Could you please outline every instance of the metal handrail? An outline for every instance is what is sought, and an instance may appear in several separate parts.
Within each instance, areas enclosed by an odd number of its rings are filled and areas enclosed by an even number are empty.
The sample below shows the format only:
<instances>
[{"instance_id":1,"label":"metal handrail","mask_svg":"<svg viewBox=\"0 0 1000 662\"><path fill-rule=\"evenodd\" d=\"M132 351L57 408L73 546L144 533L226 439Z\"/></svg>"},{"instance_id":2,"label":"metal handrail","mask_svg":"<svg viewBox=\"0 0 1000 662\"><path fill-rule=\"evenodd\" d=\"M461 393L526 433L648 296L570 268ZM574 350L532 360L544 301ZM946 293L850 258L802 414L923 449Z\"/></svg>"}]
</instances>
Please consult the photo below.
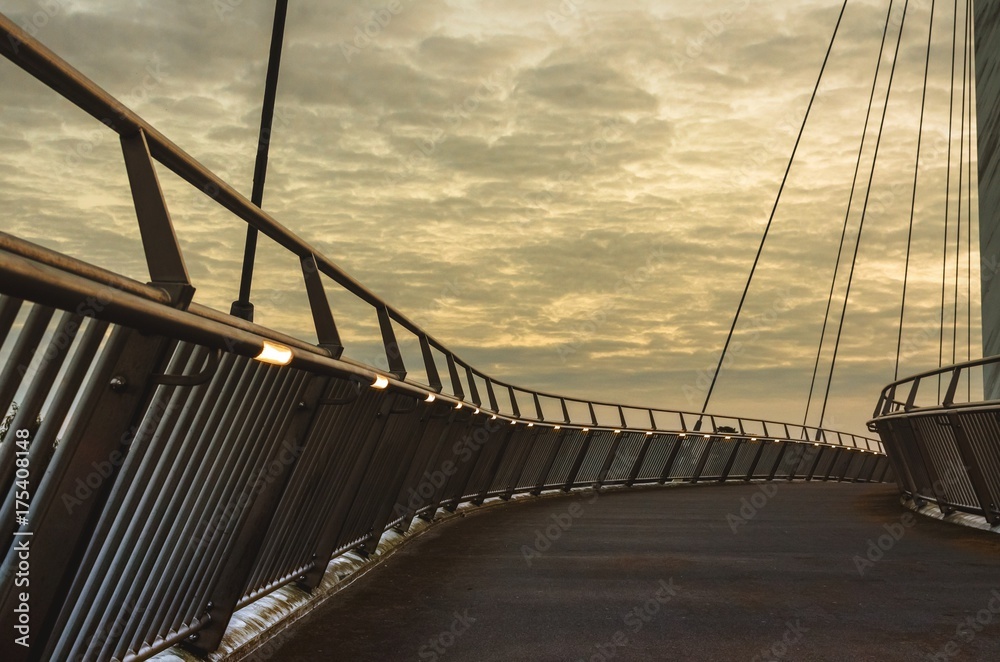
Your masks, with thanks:
<instances>
[{"instance_id":1,"label":"metal handrail","mask_svg":"<svg viewBox=\"0 0 1000 662\"><path fill-rule=\"evenodd\" d=\"M991 400L978 402L960 403L953 402L957 385L963 372L980 367L1000 363L1000 355L977 359L929 370L894 381L883 388L872 416L872 420L901 411L905 412L938 408L952 409L973 406L993 402L1000 403L1000 400ZM917 391L922 381L945 375L950 376L948 387L934 405L919 406L915 404ZM897 394L902 391L906 391L906 398L902 400L897 399ZM910 386L908 390L902 387Z\"/></svg>"},{"instance_id":2,"label":"metal handrail","mask_svg":"<svg viewBox=\"0 0 1000 662\"><path fill-rule=\"evenodd\" d=\"M22 394L0 453L0 529L8 540L0 581L0 625L13 633L27 594L12 589L23 535L31 540L31 647L16 645L10 635L0 640L0 659L23 662L53 659L143 660L178 642L205 655L219 647L235 610L290 582L310 591L320 586L331 560L349 550L371 553L389 528L406 531L415 516L432 520L439 509L528 494L615 485L792 480L883 482L894 476L878 442L861 436L764 420L635 407L562 397L515 387L476 371L239 194L90 81L0 16L0 52L119 133L152 283L142 283L0 232L0 347L12 349L0 373L0 414ZM241 218L299 256L320 343L314 344L191 302L193 291L153 167L153 156ZM379 317L390 373L342 357L339 339L316 269L374 307ZM429 386L415 382L392 362L394 320L420 339ZM430 348L444 352L455 393L443 394ZM562 418L546 418L541 398L558 400ZM586 405L588 421L573 419L566 404ZM507 388L511 412L501 411L495 389ZM596 407L618 413L613 426L599 420ZM629 425L632 411L648 414L648 425ZM476 378L485 380L488 408L482 404ZM675 425L663 426L662 415L676 416Z\"/></svg>"},{"instance_id":3,"label":"metal handrail","mask_svg":"<svg viewBox=\"0 0 1000 662\"><path fill-rule=\"evenodd\" d=\"M197 319L185 318L182 312L169 308L162 310L162 315L153 313L151 304L167 304L169 296L162 290L90 265L0 231L0 254L5 256L0 271L11 292L33 292L35 300L49 305L58 306L90 297L107 299L118 307L101 316L109 321L126 324L150 331L164 331L163 323L179 325L171 328L178 338L252 357L258 355L264 339L288 345L296 350L293 365L345 377L358 377L369 383L382 374L374 368L352 361L348 357L332 358L327 350L273 330L197 304L191 304L187 311ZM500 418L541 424L642 431L716 432L725 427L721 422L736 422L740 427L722 434L738 438L766 437L780 439L812 441L821 432L820 443L847 446L882 452L877 440L849 433L826 430L765 419L724 416L655 408L650 409L565 398L568 402L678 416L681 422L707 419L712 425L704 430L684 425L668 428L646 427L541 419L497 413ZM394 386L421 397L429 394L426 386L390 376L386 377ZM437 395L453 404L470 405L465 400L447 395ZM761 433L747 431L754 425L760 425ZM52 269L40 272L38 264ZM540 397L554 397L539 393ZM239 337L240 345L233 344Z\"/></svg>"},{"instance_id":4,"label":"metal handrail","mask_svg":"<svg viewBox=\"0 0 1000 662\"><path fill-rule=\"evenodd\" d=\"M833 436L838 444L860 447L859 440L868 449L881 449L877 440L848 433L789 424L777 421L730 416L714 416L697 412L661 409L579 399L520 387L491 377L472 367L404 314L348 274L309 243L252 203L214 173L163 135L151 125L26 32L0 13L0 53L121 136L144 135L151 156L191 185L301 259L313 257L320 271L353 295L380 311L385 311L389 318L421 340L445 355L449 362L484 380L491 397L487 407L475 397L471 403L502 415L493 395L495 387L506 388L514 410L511 418L601 427L593 411L594 406L617 409L625 427L625 410L649 412L651 424L647 429L656 430L655 414L678 416L681 422L679 430L700 430L704 419L709 419L714 430L719 429L715 419L737 422L740 434L749 426L760 426L765 436L793 437L791 430L799 432L801 436L827 442L827 435ZM568 403L587 405L593 419L583 424L567 416L561 419L546 419L538 402L539 397L561 401L564 414ZM521 416L514 391L526 394L534 400L536 416ZM304 351L330 355L319 347L307 349L304 342L282 335L279 341ZM59 256L60 268L73 270L80 276L85 264ZM467 402L456 370L452 382L455 402ZM112 278L106 272L101 276L128 291L135 291L136 282L128 285L119 277ZM221 313L213 314L203 307L192 306L191 311L221 323ZM432 383L437 372L429 352L424 354L425 368ZM356 366L355 374L374 375L376 370L341 358L345 364ZM397 374L394 383L409 385L409 391L420 386ZM395 352L394 341L383 337L387 356ZM0 247L18 244L8 235L0 238ZM232 320L229 325L246 330L251 329ZM264 337L263 329L254 327L253 332ZM773 435L774 428L785 431L785 435ZM271 330L266 337L277 339ZM40 247L32 246L37 256Z\"/></svg>"},{"instance_id":5,"label":"metal handrail","mask_svg":"<svg viewBox=\"0 0 1000 662\"><path fill-rule=\"evenodd\" d=\"M886 454L894 469L894 476L904 499L918 509L928 503L935 503L942 514L947 515L957 511L981 516L992 526L1000 525L1000 474L996 471L1000 463L1000 400L983 400L955 403L955 396L962 376L972 369L1000 363L1000 356L992 356L926 371L891 383L883 389L868 427L881 438ZM916 396L922 382L941 377L948 386L936 396L932 405L916 405Z\"/></svg>"}]
</instances>

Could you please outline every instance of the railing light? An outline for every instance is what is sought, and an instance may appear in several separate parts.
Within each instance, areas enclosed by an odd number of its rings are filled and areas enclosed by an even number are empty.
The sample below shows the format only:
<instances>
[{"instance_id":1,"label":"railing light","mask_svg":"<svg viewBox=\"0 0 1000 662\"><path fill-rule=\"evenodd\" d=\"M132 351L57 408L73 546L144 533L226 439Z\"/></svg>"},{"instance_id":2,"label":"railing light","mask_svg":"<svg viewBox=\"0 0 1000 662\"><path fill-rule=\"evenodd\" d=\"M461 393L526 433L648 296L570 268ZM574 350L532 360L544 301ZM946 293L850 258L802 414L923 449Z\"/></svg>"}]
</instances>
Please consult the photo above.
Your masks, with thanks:
<instances>
[{"instance_id":1,"label":"railing light","mask_svg":"<svg viewBox=\"0 0 1000 662\"><path fill-rule=\"evenodd\" d=\"M374 388L379 390L387 388L389 384L388 378L382 375L376 375L375 381L370 385Z\"/></svg>"},{"instance_id":2,"label":"railing light","mask_svg":"<svg viewBox=\"0 0 1000 662\"><path fill-rule=\"evenodd\" d=\"M480 413L480 409L478 408L476 408L473 413L478 415Z\"/></svg>"},{"instance_id":3,"label":"railing light","mask_svg":"<svg viewBox=\"0 0 1000 662\"><path fill-rule=\"evenodd\" d=\"M455 408L457 410L459 410L463 408L463 404L461 402L457 402Z\"/></svg>"},{"instance_id":4,"label":"railing light","mask_svg":"<svg viewBox=\"0 0 1000 662\"><path fill-rule=\"evenodd\" d=\"M621 430L619 429L615 429L614 432L614 434L620 434L621 432Z\"/></svg>"},{"instance_id":5,"label":"railing light","mask_svg":"<svg viewBox=\"0 0 1000 662\"><path fill-rule=\"evenodd\" d=\"M706 439L708 439L712 436L708 434L706 434L702 436Z\"/></svg>"},{"instance_id":6,"label":"railing light","mask_svg":"<svg viewBox=\"0 0 1000 662\"><path fill-rule=\"evenodd\" d=\"M731 436L725 436L725 440L731 440Z\"/></svg>"},{"instance_id":7,"label":"railing light","mask_svg":"<svg viewBox=\"0 0 1000 662\"><path fill-rule=\"evenodd\" d=\"M752 442L756 442L757 440L757 438L755 437L753 437L749 440Z\"/></svg>"},{"instance_id":8,"label":"railing light","mask_svg":"<svg viewBox=\"0 0 1000 662\"><path fill-rule=\"evenodd\" d=\"M561 426L557 426L559 425L553 427L554 430L560 430L561 428Z\"/></svg>"},{"instance_id":9,"label":"railing light","mask_svg":"<svg viewBox=\"0 0 1000 662\"><path fill-rule=\"evenodd\" d=\"M646 434L646 436L652 436L653 434L653 432L652 431L648 431L644 434Z\"/></svg>"},{"instance_id":10,"label":"railing light","mask_svg":"<svg viewBox=\"0 0 1000 662\"><path fill-rule=\"evenodd\" d=\"M527 427L529 427L529 428L534 426L534 423L529 423L528 422Z\"/></svg>"},{"instance_id":11,"label":"railing light","mask_svg":"<svg viewBox=\"0 0 1000 662\"><path fill-rule=\"evenodd\" d=\"M686 437L686 433L681 433L677 436L680 438L684 438Z\"/></svg>"},{"instance_id":12,"label":"railing light","mask_svg":"<svg viewBox=\"0 0 1000 662\"><path fill-rule=\"evenodd\" d=\"M494 414L491 416L491 420L496 420L498 418L496 414Z\"/></svg>"},{"instance_id":13,"label":"railing light","mask_svg":"<svg viewBox=\"0 0 1000 662\"><path fill-rule=\"evenodd\" d=\"M586 432L585 433L590 431L590 429L586 427L584 427L583 429L582 427L582 432Z\"/></svg>"},{"instance_id":14,"label":"railing light","mask_svg":"<svg viewBox=\"0 0 1000 662\"><path fill-rule=\"evenodd\" d=\"M432 393L429 393L426 398L424 402L430 403L434 402L436 400L436 396Z\"/></svg>"},{"instance_id":15,"label":"railing light","mask_svg":"<svg viewBox=\"0 0 1000 662\"><path fill-rule=\"evenodd\" d=\"M271 341L264 340L261 352L255 358L255 360L265 363L276 365L286 365L290 363L293 353L291 348Z\"/></svg>"}]
</instances>

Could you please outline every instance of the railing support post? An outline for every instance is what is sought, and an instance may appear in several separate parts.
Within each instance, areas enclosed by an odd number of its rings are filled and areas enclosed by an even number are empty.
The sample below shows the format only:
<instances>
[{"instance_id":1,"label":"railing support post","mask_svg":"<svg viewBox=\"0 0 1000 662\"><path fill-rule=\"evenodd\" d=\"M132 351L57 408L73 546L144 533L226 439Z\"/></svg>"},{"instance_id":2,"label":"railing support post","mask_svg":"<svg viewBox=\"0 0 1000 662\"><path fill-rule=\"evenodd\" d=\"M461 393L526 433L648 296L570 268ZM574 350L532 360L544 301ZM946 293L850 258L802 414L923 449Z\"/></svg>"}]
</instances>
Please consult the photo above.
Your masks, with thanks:
<instances>
[{"instance_id":1,"label":"railing support post","mask_svg":"<svg viewBox=\"0 0 1000 662\"><path fill-rule=\"evenodd\" d=\"M429 412L431 419L424 431L423 437L420 441L420 446L411 463L408 473L398 491L396 507L398 516L402 518L395 527L398 532L404 533L408 530L417 511L425 505L423 496L413 490L419 487L424 474L434 465L449 437L448 433L453 423L452 409L445 404L439 402L430 405Z\"/></svg>"},{"instance_id":2,"label":"railing support post","mask_svg":"<svg viewBox=\"0 0 1000 662\"><path fill-rule=\"evenodd\" d=\"M661 486L666 483L681 448L684 442L684 438L680 437L675 437L674 443L663 468L660 479L658 482Z\"/></svg>"},{"instance_id":3,"label":"railing support post","mask_svg":"<svg viewBox=\"0 0 1000 662\"><path fill-rule=\"evenodd\" d=\"M888 457L881 457L881 469L877 482L882 483L886 482L886 476L889 472L892 467L891 463L888 461Z\"/></svg>"},{"instance_id":4,"label":"railing support post","mask_svg":"<svg viewBox=\"0 0 1000 662\"><path fill-rule=\"evenodd\" d=\"M744 479L745 482L749 482L753 480L757 466L763 454L765 447L770 443L767 441L762 439L756 443L759 443L754 457L749 466L748 472Z\"/></svg>"},{"instance_id":5,"label":"railing support post","mask_svg":"<svg viewBox=\"0 0 1000 662\"><path fill-rule=\"evenodd\" d=\"M562 491L567 492L572 490L576 482L577 477L587 454L590 444L592 432L588 431L583 433L584 437L579 450L568 475Z\"/></svg>"},{"instance_id":6,"label":"railing support post","mask_svg":"<svg viewBox=\"0 0 1000 662\"><path fill-rule=\"evenodd\" d=\"M603 487L605 480L614 460L621 442L622 434L613 434L613 438L612 443L605 458L601 469L598 475L595 485L595 490L600 491Z\"/></svg>"},{"instance_id":7,"label":"railing support post","mask_svg":"<svg viewBox=\"0 0 1000 662\"><path fill-rule=\"evenodd\" d=\"M511 439L515 431L514 426L510 425L506 425L506 430L502 432L500 438L497 442L500 446L492 462L489 470L484 477L484 484L483 488L473 501L475 505L480 506L485 502L492 483L508 451Z\"/></svg>"},{"instance_id":8,"label":"railing support post","mask_svg":"<svg viewBox=\"0 0 1000 662\"><path fill-rule=\"evenodd\" d=\"M36 493L30 512L33 572L31 586L33 634L32 648L39 651L52 636L52 630L66 599L68 584L78 569L92 531L91 527L115 483L118 468L94 490L92 495L71 509L58 502L60 495L73 494L78 481L84 483L99 464L120 453L127 453L132 437L148 407L155 389L153 375L161 370L170 343L167 339L120 328L114 331L76 411L73 428L80 431L63 440L49 466L66 467L57 480ZM0 623L5 632L15 632L17 595L12 576L3 578ZM27 659L27 650L5 645L13 638L4 641L4 659L13 661ZM9 569L17 566L17 550L12 546L3 565Z\"/></svg>"},{"instance_id":9,"label":"railing support post","mask_svg":"<svg viewBox=\"0 0 1000 662\"><path fill-rule=\"evenodd\" d=\"M881 421L876 424L876 430L882 440L889 466L895 470L896 481L901 493L904 497L912 498L916 491L915 482L901 447L902 443L897 431L895 421Z\"/></svg>"},{"instance_id":10,"label":"railing support post","mask_svg":"<svg viewBox=\"0 0 1000 662\"><path fill-rule=\"evenodd\" d=\"M714 436L710 436L705 445L692 476L690 480L691 483L697 483L706 465L716 438Z\"/></svg>"},{"instance_id":11,"label":"railing support post","mask_svg":"<svg viewBox=\"0 0 1000 662\"><path fill-rule=\"evenodd\" d=\"M530 494L537 496L541 494L544 488L550 472L568 432L567 430L560 430L552 445L549 455L543 465L544 469L540 474L538 482L535 487Z\"/></svg>"},{"instance_id":12,"label":"railing support post","mask_svg":"<svg viewBox=\"0 0 1000 662\"><path fill-rule=\"evenodd\" d=\"M822 446L817 447L813 446L816 451L816 455L805 478L806 482L811 482L814 476L822 457L826 447Z\"/></svg>"},{"instance_id":13,"label":"railing support post","mask_svg":"<svg viewBox=\"0 0 1000 662\"><path fill-rule=\"evenodd\" d=\"M445 494L450 492L455 495L446 502L442 502L447 510L454 512L462 502L478 461L484 450L486 444L476 444L477 449L469 451L471 455L462 465L462 470L450 478L445 488ZM491 421L483 414L471 416L467 424L471 437L474 442L476 431L480 429L486 432L486 425ZM468 449L462 448L456 455L456 462L463 451ZM453 490L451 486L452 481L457 481Z\"/></svg>"},{"instance_id":14,"label":"railing support post","mask_svg":"<svg viewBox=\"0 0 1000 662\"><path fill-rule=\"evenodd\" d=\"M849 452L845 449L847 448L839 447L834 450L834 456L828 468L823 477L823 482L829 482L837 465L843 456Z\"/></svg>"},{"instance_id":15,"label":"railing support post","mask_svg":"<svg viewBox=\"0 0 1000 662\"><path fill-rule=\"evenodd\" d=\"M222 575L209 592L210 622L184 645L200 655L207 655L219 647L258 555L246 552L253 549L267 533L298 458L303 451L310 427L316 415L318 402L325 392L330 379L320 376L311 378L285 435L286 440L268 467L268 478L256 494L239 532L234 535L233 550L243 550L231 556ZM271 475L271 467L278 467L277 474Z\"/></svg>"},{"instance_id":16,"label":"railing support post","mask_svg":"<svg viewBox=\"0 0 1000 662\"><path fill-rule=\"evenodd\" d=\"M418 421L408 435L403 447L402 453L397 466L391 478L387 483L387 488L384 492L385 496L379 508L374 514L370 536L360 544L364 549L374 551L377 547L391 520L394 508L399 504L396 500L390 501L389 495L395 495L399 494L404 485L408 471L421 447L426 432L432 422L433 414L429 409L421 413Z\"/></svg>"},{"instance_id":17,"label":"railing support post","mask_svg":"<svg viewBox=\"0 0 1000 662\"><path fill-rule=\"evenodd\" d=\"M903 419L905 423L904 428L905 445L906 451L909 456L907 464L920 471L921 475L916 481L917 488L913 495L914 503L918 506L922 505L930 495L924 492L924 488L936 499L938 506L945 515L950 514L953 510L943 489L946 483L940 479L936 466L924 447L921 439L910 420ZM927 482L922 487L920 478Z\"/></svg>"},{"instance_id":18,"label":"railing support post","mask_svg":"<svg viewBox=\"0 0 1000 662\"><path fill-rule=\"evenodd\" d=\"M743 444L742 440L735 440L734 447L729 457L718 482L723 483L727 480L729 475L736 460L739 451Z\"/></svg>"},{"instance_id":19,"label":"railing support post","mask_svg":"<svg viewBox=\"0 0 1000 662\"><path fill-rule=\"evenodd\" d=\"M522 448L519 449L521 456L517 458L517 468L512 474L511 481L505 493L500 497L505 500L510 500L516 492L518 484L532 452L532 447L539 436L540 428L532 428L531 432L526 433L528 439L522 442Z\"/></svg>"},{"instance_id":20,"label":"railing support post","mask_svg":"<svg viewBox=\"0 0 1000 662\"><path fill-rule=\"evenodd\" d=\"M333 358L338 359L343 354L344 348L329 303L319 270L315 255L311 254L300 260L308 298L316 332L319 346L328 350Z\"/></svg>"},{"instance_id":21,"label":"railing support post","mask_svg":"<svg viewBox=\"0 0 1000 662\"><path fill-rule=\"evenodd\" d=\"M190 303L196 290L191 286L188 272L156 172L144 132L140 130L133 134L120 136L123 154L151 282L169 293L175 307L185 309Z\"/></svg>"},{"instance_id":22,"label":"railing support post","mask_svg":"<svg viewBox=\"0 0 1000 662\"><path fill-rule=\"evenodd\" d=\"M395 402L395 392L383 393L374 419L367 429L359 430L365 437L361 450L345 482L345 487L323 526L315 548L314 565L298 583L303 589L311 592L320 584L336 547L345 522L364 476L375 453Z\"/></svg>"},{"instance_id":23,"label":"railing support post","mask_svg":"<svg viewBox=\"0 0 1000 662\"><path fill-rule=\"evenodd\" d=\"M773 481L778 469L783 461L787 448L787 442L776 442L779 446L778 454L770 471L768 477L767 481Z\"/></svg>"},{"instance_id":24,"label":"railing support post","mask_svg":"<svg viewBox=\"0 0 1000 662\"><path fill-rule=\"evenodd\" d=\"M961 424L959 414L951 413L949 417L949 422L953 430L957 446L978 502L985 518L992 526L1000 522L1000 514L994 506L986 480L967 435Z\"/></svg>"},{"instance_id":25,"label":"railing support post","mask_svg":"<svg viewBox=\"0 0 1000 662\"><path fill-rule=\"evenodd\" d=\"M646 435L643 444L631 469L630 470L626 484L630 487L634 486L654 438L654 435Z\"/></svg>"}]
</instances>

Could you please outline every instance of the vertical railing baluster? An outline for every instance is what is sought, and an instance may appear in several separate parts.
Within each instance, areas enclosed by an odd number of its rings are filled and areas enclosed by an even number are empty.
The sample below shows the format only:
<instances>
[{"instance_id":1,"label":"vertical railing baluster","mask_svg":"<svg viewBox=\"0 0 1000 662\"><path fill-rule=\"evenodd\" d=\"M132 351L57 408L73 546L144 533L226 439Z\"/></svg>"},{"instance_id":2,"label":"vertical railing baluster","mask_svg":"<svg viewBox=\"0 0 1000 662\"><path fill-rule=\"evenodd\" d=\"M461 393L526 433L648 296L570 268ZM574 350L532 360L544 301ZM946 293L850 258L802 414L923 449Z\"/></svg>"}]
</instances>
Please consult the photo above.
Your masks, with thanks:
<instances>
[{"instance_id":1,"label":"vertical railing baluster","mask_svg":"<svg viewBox=\"0 0 1000 662\"><path fill-rule=\"evenodd\" d=\"M695 468L690 479L690 483L697 483L700 478L703 471L710 456L716 437L705 434L708 438L696 464Z\"/></svg>"},{"instance_id":2,"label":"vertical railing baluster","mask_svg":"<svg viewBox=\"0 0 1000 662\"><path fill-rule=\"evenodd\" d=\"M655 436L650 433L644 436L642 445L633 464L628 473L626 485L630 487L634 486L649 450L654 440Z\"/></svg>"},{"instance_id":3,"label":"vertical railing baluster","mask_svg":"<svg viewBox=\"0 0 1000 662\"><path fill-rule=\"evenodd\" d=\"M616 455L621 444L622 434L613 434L611 446L608 450L601 468L595 482L595 489L599 491L603 486Z\"/></svg>"},{"instance_id":4,"label":"vertical railing baluster","mask_svg":"<svg viewBox=\"0 0 1000 662\"><path fill-rule=\"evenodd\" d=\"M547 479L550 473L561 448L570 431L563 429L558 431L556 437L551 443L552 448L550 450L548 456L542 463L543 468L539 476L538 482L530 493L536 496L541 494L547 482Z\"/></svg>"},{"instance_id":5,"label":"vertical railing baluster","mask_svg":"<svg viewBox=\"0 0 1000 662\"><path fill-rule=\"evenodd\" d=\"M112 475L95 488L92 495L72 510L52 504L62 494L74 494L78 481L85 482L95 466L122 451L121 444L145 412L154 387L151 375L160 371L170 341L124 329L115 329L77 408L72 428L77 432L62 441L53 462L61 468L61 473L36 493L29 516L33 550L32 613L35 647L52 639L52 628L65 604L66 579L77 567L91 533L90 527L114 483ZM12 576L4 582L0 626L7 632L14 632L17 594L13 589ZM3 563L7 568L16 565L16 550L12 549ZM51 506L40 510L43 504Z\"/></svg>"},{"instance_id":6,"label":"vertical railing baluster","mask_svg":"<svg viewBox=\"0 0 1000 662\"><path fill-rule=\"evenodd\" d=\"M762 457L766 447L769 443L766 439L761 439L756 442L758 444L756 452L753 459L750 464L746 475L744 479L745 482L750 482L756 474L756 469Z\"/></svg>"},{"instance_id":7,"label":"vertical railing baluster","mask_svg":"<svg viewBox=\"0 0 1000 662\"><path fill-rule=\"evenodd\" d=\"M685 437L676 437L673 442L673 445L665 463L658 483L661 485L665 484L670 477L671 472L684 442Z\"/></svg>"},{"instance_id":8,"label":"vertical railing baluster","mask_svg":"<svg viewBox=\"0 0 1000 662\"><path fill-rule=\"evenodd\" d=\"M299 582L300 586L309 592L319 586L339 540L343 525L356 496L362 480L379 443L395 401L395 393L384 392L380 394L379 408L369 426L363 427L357 432L365 437L360 454L354 463L343 487L343 492L325 522L314 554L315 564Z\"/></svg>"},{"instance_id":9,"label":"vertical railing baluster","mask_svg":"<svg viewBox=\"0 0 1000 662\"><path fill-rule=\"evenodd\" d=\"M296 407L296 412L283 436L284 440L273 462L269 463L266 478L258 489L239 530L233 534L232 549L238 551L227 560L222 574L209 593L211 620L190 645L195 650L203 654L215 651L221 642L246 583L260 553L250 555L245 551L255 549L268 530L296 463L304 448L304 444L317 413L319 401L328 388L330 379L320 376L310 378Z\"/></svg>"},{"instance_id":10,"label":"vertical railing baluster","mask_svg":"<svg viewBox=\"0 0 1000 662\"><path fill-rule=\"evenodd\" d=\"M576 484L576 480L590 447L593 431L587 430L584 434L580 447L572 464L563 488L564 493L571 491Z\"/></svg>"},{"instance_id":11,"label":"vertical railing baluster","mask_svg":"<svg viewBox=\"0 0 1000 662\"><path fill-rule=\"evenodd\" d=\"M736 440L719 479L720 484L721 483L725 482L728 478L737 457L739 451L743 444L742 440Z\"/></svg>"}]
</instances>

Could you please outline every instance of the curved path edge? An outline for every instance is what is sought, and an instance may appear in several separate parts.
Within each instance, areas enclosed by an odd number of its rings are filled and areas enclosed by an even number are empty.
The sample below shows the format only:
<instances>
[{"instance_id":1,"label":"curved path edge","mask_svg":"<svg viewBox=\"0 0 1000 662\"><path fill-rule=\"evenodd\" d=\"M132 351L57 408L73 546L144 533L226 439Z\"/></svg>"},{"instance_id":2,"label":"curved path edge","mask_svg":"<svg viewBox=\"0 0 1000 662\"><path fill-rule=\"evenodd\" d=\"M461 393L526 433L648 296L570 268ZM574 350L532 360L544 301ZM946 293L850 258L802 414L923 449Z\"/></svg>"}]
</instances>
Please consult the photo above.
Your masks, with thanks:
<instances>
[{"instance_id":1,"label":"curved path edge","mask_svg":"<svg viewBox=\"0 0 1000 662\"><path fill-rule=\"evenodd\" d=\"M352 551L337 556L328 565L322 583L312 594L293 584L285 585L258 599L235 613L219 648L207 657L198 656L178 645L151 658L152 662L237 662L250 659L269 660L285 642L285 637L300 622L345 589L390 558L395 552L437 526L455 519L488 512L502 506L548 499L567 498L594 491L592 486L562 491L548 491L536 496L529 493L517 493L508 501L494 496L478 506L470 502L463 502L453 512L440 508L431 522L417 517L405 533L390 529L383 534L375 551L366 558ZM632 491L689 487L712 487L713 483L679 483L603 486L601 492ZM753 480L750 484L776 481Z\"/></svg>"}]
</instances>

